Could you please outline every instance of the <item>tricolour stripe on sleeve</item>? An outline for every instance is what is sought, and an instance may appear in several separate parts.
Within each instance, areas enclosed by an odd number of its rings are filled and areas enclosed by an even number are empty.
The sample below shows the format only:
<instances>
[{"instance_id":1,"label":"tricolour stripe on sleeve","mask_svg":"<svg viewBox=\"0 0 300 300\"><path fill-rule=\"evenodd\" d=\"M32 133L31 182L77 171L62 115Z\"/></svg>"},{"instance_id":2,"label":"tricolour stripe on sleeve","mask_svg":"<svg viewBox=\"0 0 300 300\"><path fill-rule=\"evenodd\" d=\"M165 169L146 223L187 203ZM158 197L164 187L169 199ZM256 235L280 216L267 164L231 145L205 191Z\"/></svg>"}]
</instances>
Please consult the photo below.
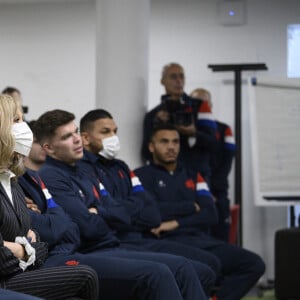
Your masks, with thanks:
<instances>
[{"instance_id":1,"label":"tricolour stripe on sleeve","mask_svg":"<svg viewBox=\"0 0 300 300\"><path fill-rule=\"evenodd\" d=\"M209 106L207 102L205 100L200 106L198 111L197 118L197 125L199 126L203 126L210 127L216 129L217 125L216 124L215 119L213 116Z\"/></svg>"},{"instance_id":2,"label":"tricolour stripe on sleeve","mask_svg":"<svg viewBox=\"0 0 300 300\"><path fill-rule=\"evenodd\" d=\"M107 196L108 194L107 190L105 188L101 182L99 182L99 184L100 192L101 196Z\"/></svg>"},{"instance_id":3,"label":"tricolour stripe on sleeve","mask_svg":"<svg viewBox=\"0 0 300 300\"><path fill-rule=\"evenodd\" d=\"M197 177L197 181L196 190L198 195L203 196L211 196L211 194L209 190L209 188L207 184L201 175L198 172Z\"/></svg>"},{"instance_id":4,"label":"tricolour stripe on sleeve","mask_svg":"<svg viewBox=\"0 0 300 300\"><path fill-rule=\"evenodd\" d=\"M137 177L133 171L130 172L130 173L132 185L133 192L143 192L144 190L143 186L140 181L138 177Z\"/></svg>"},{"instance_id":5,"label":"tricolour stripe on sleeve","mask_svg":"<svg viewBox=\"0 0 300 300\"><path fill-rule=\"evenodd\" d=\"M225 129L225 148L229 150L235 150L236 148L235 140L233 136L232 131L230 127L227 127L226 131Z\"/></svg>"}]
</instances>

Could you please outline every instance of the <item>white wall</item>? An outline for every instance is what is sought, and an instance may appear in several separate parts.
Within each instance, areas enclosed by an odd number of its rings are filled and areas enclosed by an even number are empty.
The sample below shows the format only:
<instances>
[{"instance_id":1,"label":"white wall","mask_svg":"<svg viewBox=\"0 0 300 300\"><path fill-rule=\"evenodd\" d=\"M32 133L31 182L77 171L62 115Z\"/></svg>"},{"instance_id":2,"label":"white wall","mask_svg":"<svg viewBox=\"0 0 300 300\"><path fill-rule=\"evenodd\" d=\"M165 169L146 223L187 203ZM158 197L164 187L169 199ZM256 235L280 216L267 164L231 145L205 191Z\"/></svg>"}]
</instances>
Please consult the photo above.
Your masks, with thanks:
<instances>
[{"instance_id":1,"label":"white wall","mask_svg":"<svg viewBox=\"0 0 300 300\"><path fill-rule=\"evenodd\" d=\"M233 73L215 73L206 67L209 64L240 63L266 63L270 70L257 72L243 72L243 78L255 75L265 77L286 76L286 28L289 23L300 23L300 2L296 0L246 0L246 24L241 26L221 26L217 16L217 0L152 0L151 7L149 74L149 109L158 103L163 90L159 83L161 69L164 64L173 61L181 63L186 69L186 91L190 92L194 87L203 86L211 90L214 103L214 115L234 127L234 89L232 84L224 84L224 80L233 80ZM0 5L0 90L8 85L14 85L21 89L24 99L24 104L29 106L28 120L36 118L43 112L57 107L73 111L79 119L84 113L95 106L95 4L93 0L73 2L59 3ZM286 225L286 208L256 208L253 204L251 159L249 148L249 124L247 91L243 85L243 113L242 117L243 133L243 242L244 246L257 252L263 256L267 264L267 277L274 278L273 257L273 238L275 230ZM123 115L114 116L119 123L127 118L129 111L124 111ZM127 136L120 139L132 141L131 146L136 141L134 136Z\"/></svg>"},{"instance_id":2,"label":"white wall","mask_svg":"<svg viewBox=\"0 0 300 300\"><path fill-rule=\"evenodd\" d=\"M95 20L93 1L88 3L68 3L40 4L0 5L0 89L8 85L12 85L17 87L22 91L24 104L30 107L26 119L30 120L38 117L44 111L57 108L65 109L74 112L76 116L80 117L89 109L94 108L95 95Z\"/></svg>"}]
</instances>

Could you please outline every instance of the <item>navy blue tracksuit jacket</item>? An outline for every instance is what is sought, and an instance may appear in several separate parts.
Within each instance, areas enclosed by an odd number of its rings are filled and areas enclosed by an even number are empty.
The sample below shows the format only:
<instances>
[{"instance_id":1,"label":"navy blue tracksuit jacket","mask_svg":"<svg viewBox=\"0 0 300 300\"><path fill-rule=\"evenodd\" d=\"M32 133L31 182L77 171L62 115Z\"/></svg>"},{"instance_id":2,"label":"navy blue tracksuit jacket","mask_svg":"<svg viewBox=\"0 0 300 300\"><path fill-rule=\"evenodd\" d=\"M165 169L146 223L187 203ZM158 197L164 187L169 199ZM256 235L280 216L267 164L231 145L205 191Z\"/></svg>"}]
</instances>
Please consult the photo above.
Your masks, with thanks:
<instances>
[{"instance_id":1,"label":"navy blue tracksuit jacket","mask_svg":"<svg viewBox=\"0 0 300 300\"><path fill-rule=\"evenodd\" d=\"M217 299L241 299L252 287L264 272L265 268L264 263L259 256L249 251L213 238L207 234L207 228L216 223L217 219L217 213L210 193L200 174L190 170L179 164L175 172L169 172L161 166L152 164L135 170L146 190L152 193L156 200L160 208L162 219L166 221L175 219L179 223L179 227L173 231L161 234L162 238L187 244L203 249L213 254L220 259L222 266L222 272L224 279L221 283L220 289L217 293ZM199 212L192 211L192 207L195 201L201 207Z\"/></svg>"}]
</instances>

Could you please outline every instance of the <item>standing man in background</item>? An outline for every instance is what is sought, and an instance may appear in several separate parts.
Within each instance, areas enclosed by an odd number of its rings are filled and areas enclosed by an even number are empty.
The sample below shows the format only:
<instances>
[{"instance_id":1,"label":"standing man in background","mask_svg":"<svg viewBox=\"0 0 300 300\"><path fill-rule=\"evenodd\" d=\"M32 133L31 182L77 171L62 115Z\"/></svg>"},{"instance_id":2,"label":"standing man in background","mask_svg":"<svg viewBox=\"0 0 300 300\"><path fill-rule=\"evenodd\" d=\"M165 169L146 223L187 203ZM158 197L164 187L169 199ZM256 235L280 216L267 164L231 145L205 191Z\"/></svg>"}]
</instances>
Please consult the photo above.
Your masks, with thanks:
<instances>
[{"instance_id":1,"label":"standing man in background","mask_svg":"<svg viewBox=\"0 0 300 300\"><path fill-rule=\"evenodd\" d=\"M229 241L230 221L230 201L228 198L228 190L229 188L228 177L232 167L233 160L235 155L236 147L232 131L229 125L216 120L217 127L216 132L216 145L211 156L211 168L212 172L211 177L211 185L210 183L211 193L213 194L218 213L218 223L212 227L211 232L212 235L217 238L225 241ZM209 105L212 110L212 104L211 95L209 91L203 88L199 88L192 91L191 97L205 101L209 104Z\"/></svg>"},{"instance_id":2,"label":"standing man in background","mask_svg":"<svg viewBox=\"0 0 300 300\"><path fill-rule=\"evenodd\" d=\"M153 128L161 124L168 123L175 126L180 134L181 151L179 160L184 162L190 167L201 172L207 182L209 182L211 173L210 166L210 154L213 150L216 140L215 136L216 124L214 120L210 109L207 102L197 99L192 98L184 92L185 76L183 67L177 63L171 63L163 67L162 73L161 84L164 86L166 94L161 97L161 103L145 115L143 127L143 135L142 154L144 161L151 161L152 157L148 149L148 144L150 140L150 136Z\"/></svg>"}]
</instances>

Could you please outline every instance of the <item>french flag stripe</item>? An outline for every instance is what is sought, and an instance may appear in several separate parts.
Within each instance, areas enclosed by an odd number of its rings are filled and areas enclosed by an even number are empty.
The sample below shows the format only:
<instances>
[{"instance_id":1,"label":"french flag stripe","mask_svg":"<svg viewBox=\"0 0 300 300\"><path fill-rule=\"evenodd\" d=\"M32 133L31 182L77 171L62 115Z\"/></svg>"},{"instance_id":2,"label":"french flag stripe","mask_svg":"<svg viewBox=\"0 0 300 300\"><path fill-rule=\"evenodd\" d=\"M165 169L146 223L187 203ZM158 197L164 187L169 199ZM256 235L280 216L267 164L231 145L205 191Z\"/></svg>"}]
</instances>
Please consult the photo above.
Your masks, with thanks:
<instances>
[{"instance_id":1,"label":"french flag stripe","mask_svg":"<svg viewBox=\"0 0 300 300\"><path fill-rule=\"evenodd\" d=\"M198 112L197 116L198 120L210 120L215 121L215 119L213 115L211 114L213 113L207 112Z\"/></svg>"},{"instance_id":2,"label":"french flag stripe","mask_svg":"<svg viewBox=\"0 0 300 300\"><path fill-rule=\"evenodd\" d=\"M199 125L197 126L202 126L209 127L215 129L217 128L216 122L212 120L198 120L197 124Z\"/></svg>"},{"instance_id":3,"label":"french flag stripe","mask_svg":"<svg viewBox=\"0 0 300 300\"><path fill-rule=\"evenodd\" d=\"M234 144L225 143L224 148L230 151L235 151L236 149L236 145Z\"/></svg>"},{"instance_id":4,"label":"french flag stripe","mask_svg":"<svg viewBox=\"0 0 300 300\"><path fill-rule=\"evenodd\" d=\"M42 189L44 195L47 200L51 199L52 197L52 196L46 187L44 186Z\"/></svg>"},{"instance_id":5,"label":"french flag stripe","mask_svg":"<svg viewBox=\"0 0 300 300\"><path fill-rule=\"evenodd\" d=\"M235 141L233 136L225 136L225 142L224 146L226 150L227 149L231 151L235 151L236 150L236 146Z\"/></svg>"},{"instance_id":6,"label":"french flag stripe","mask_svg":"<svg viewBox=\"0 0 300 300\"><path fill-rule=\"evenodd\" d=\"M211 193L207 190L199 190L201 191L197 191L197 194L200 196L206 196L211 197Z\"/></svg>"},{"instance_id":7,"label":"french flag stripe","mask_svg":"<svg viewBox=\"0 0 300 300\"><path fill-rule=\"evenodd\" d=\"M198 191L203 190L209 190L208 187L207 183L203 182L197 182L196 190Z\"/></svg>"},{"instance_id":8,"label":"french flag stripe","mask_svg":"<svg viewBox=\"0 0 300 300\"><path fill-rule=\"evenodd\" d=\"M58 206L55 201L51 198L49 199L47 199L47 204L48 208L53 208L58 207Z\"/></svg>"},{"instance_id":9,"label":"french flag stripe","mask_svg":"<svg viewBox=\"0 0 300 300\"><path fill-rule=\"evenodd\" d=\"M209 188L207 184L204 180L202 176L198 173L197 176L197 184L196 186L197 194L201 196L211 196L211 194L209 190Z\"/></svg>"},{"instance_id":10,"label":"french flag stripe","mask_svg":"<svg viewBox=\"0 0 300 300\"><path fill-rule=\"evenodd\" d=\"M108 193L102 183L100 182L99 184L100 192L102 196L107 196L108 194Z\"/></svg>"},{"instance_id":11,"label":"french flag stripe","mask_svg":"<svg viewBox=\"0 0 300 300\"><path fill-rule=\"evenodd\" d=\"M132 170L130 174L131 175L131 179L133 190L133 192L139 192L144 191L144 189L139 179Z\"/></svg>"},{"instance_id":12,"label":"french flag stripe","mask_svg":"<svg viewBox=\"0 0 300 300\"><path fill-rule=\"evenodd\" d=\"M200 112L210 112L211 114L211 110L209 105L207 101L203 101L198 110Z\"/></svg>"},{"instance_id":13,"label":"french flag stripe","mask_svg":"<svg viewBox=\"0 0 300 300\"><path fill-rule=\"evenodd\" d=\"M225 142L229 144L235 144L235 140L233 136L225 136Z\"/></svg>"}]
</instances>

